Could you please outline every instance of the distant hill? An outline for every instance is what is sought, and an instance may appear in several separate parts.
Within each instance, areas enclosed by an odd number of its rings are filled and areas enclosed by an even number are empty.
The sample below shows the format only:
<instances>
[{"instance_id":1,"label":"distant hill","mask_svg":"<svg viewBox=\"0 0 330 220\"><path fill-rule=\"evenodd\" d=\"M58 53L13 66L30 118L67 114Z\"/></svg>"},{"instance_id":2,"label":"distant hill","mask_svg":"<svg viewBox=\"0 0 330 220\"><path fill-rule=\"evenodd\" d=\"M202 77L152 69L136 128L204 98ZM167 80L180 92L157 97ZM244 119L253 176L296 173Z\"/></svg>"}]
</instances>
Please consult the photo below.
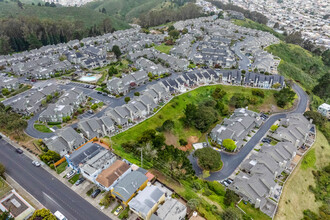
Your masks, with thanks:
<instances>
[{"instance_id":1,"label":"distant hill","mask_svg":"<svg viewBox=\"0 0 330 220\"><path fill-rule=\"evenodd\" d=\"M82 7L90 9L97 11L102 11L103 7L106 11L106 14L112 16L117 17L115 18L126 20L124 21L132 22L134 18L138 18L141 14L146 13L153 9L162 7L166 0L100 0L102 1L97 1L91 2L83 6Z\"/></svg>"},{"instance_id":2,"label":"distant hill","mask_svg":"<svg viewBox=\"0 0 330 220\"><path fill-rule=\"evenodd\" d=\"M23 8L18 7L17 2L11 1L6 3L0 1L0 19L8 18L29 17L35 17L41 19L50 19L54 21L64 20L71 22L79 22L85 27L89 27L100 24L104 19L109 18L114 29L125 29L130 27L127 22L117 19L114 17L106 15L95 10L89 8L79 7L52 7L38 6L36 2L34 6L30 3L23 3Z\"/></svg>"}]
</instances>

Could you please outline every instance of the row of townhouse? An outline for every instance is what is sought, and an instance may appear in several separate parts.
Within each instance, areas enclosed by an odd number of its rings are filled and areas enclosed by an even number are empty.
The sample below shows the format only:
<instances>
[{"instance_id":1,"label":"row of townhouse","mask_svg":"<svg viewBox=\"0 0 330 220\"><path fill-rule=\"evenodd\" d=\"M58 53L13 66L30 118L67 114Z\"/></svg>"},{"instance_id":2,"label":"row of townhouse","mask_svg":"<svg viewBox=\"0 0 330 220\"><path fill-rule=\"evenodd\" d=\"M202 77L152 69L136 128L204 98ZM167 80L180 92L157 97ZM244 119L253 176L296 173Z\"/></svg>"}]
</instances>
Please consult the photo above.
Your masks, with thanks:
<instances>
[{"instance_id":1,"label":"row of townhouse","mask_svg":"<svg viewBox=\"0 0 330 220\"><path fill-rule=\"evenodd\" d=\"M63 122L63 118L68 116L71 118L73 114L79 107L79 105L86 101L87 97L81 90L74 88L72 88L64 93L58 100L55 104L49 104L46 109L41 113L39 117L39 121L46 122Z\"/></svg>"},{"instance_id":2,"label":"row of townhouse","mask_svg":"<svg viewBox=\"0 0 330 220\"><path fill-rule=\"evenodd\" d=\"M228 139L235 141L237 147L235 150L243 147L245 142L244 141L249 133L254 129L258 127L262 124L263 120L261 119L259 114L250 110L246 108L238 108L240 109L235 109L233 114L229 118L225 118L222 124L217 124L215 128L213 128L210 134L211 139L218 144L222 145L223 140Z\"/></svg>"},{"instance_id":3,"label":"row of townhouse","mask_svg":"<svg viewBox=\"0 0 330 220\"><path fill-rule=\"evenodd\" d=\"M14 90L18 89L20 84L17 78L5 76L6 75L0 75L0 90L4 89L5 88L9 90Z\"/></svg>"},{"instance_id":4,"label":"row of townhouse","mask_svg":"<svg viewBox=\"0 0 330 220\"><path fill-rule=\"evenodd\" d=\"M234 178L233 182L229 185L229 189L235 191L244 200L254 204L255 208L260 208L260 210L272 218L274 216L282 187L277 179L280 179L283 172L290 173L291 163L296 154L296 148L289 142L279 142L274 146L266 144L261 148L259 152L253 154L240 165L241 172Z\"/></svg>"},{"instance_id":5,"label":"row of townhouse","mask_svg":"<svg viewBox=\"0 0 330 220\"><path fill-rule=\"evenodd\" d=\"M108 149L95 142L89 142L70 154L64 155L68 163L68 166L80 173L87 179L101 189L110 192L110 195L123 205L127 207L127 206L141 218L148 220L150 219L165 220L175 219L184 220L187 213L187 207L183 204L171 197L172 191L158 182L151 184L151 181L156 178L148 171L126 161L120 159Z\"/></svg>"},{"instance_id":6,"label":"row of townhouse","mask_svg":"<svg viewBox=\"0 0 330 220\"><path fill-rule=\"evenodd\" d=\"M31 89L24 93L24 95L14 96L18 98L16 98L5 104L8 106L10 106L13 111L22 115L29 115L37 113L41 109L42 105L42 101L45 100L48 95L55 95L55 93L59 91L57 84L49 83L45 84L42 84Z\"/></svg>"},{"instance_id":7,"label":"row of townhouse","mask_svg":"<svg viewBox=\"0 0 330 220\"><path fill-rule=\"evenodd\" d=\"M107 87L109 91L113 94L120 94L124 95L131 91L131 90L140 86L148 82L149 78L147 72L143 70L139 70L139 71L131 73L132 74L127 74L121 78L113 77L115 78L113 78L107 82Z\"/></svg>"},{"instance_id":8,"label":"row of townhouse","mask_svg":"<svg viewBox=\"0 0 330 220\"><path fill-rule=\"evenodd\" d=\"M141 69L147 72L148 73L152 73L154 75L160 75L169 72L169 70L168 69L163 67L163 66L159 64L155 64L155 63L149 60L144 58L145 57L141 57L135 61L136 66Z\"/></svg>"},{"instance_id":9,"label":"row of townhouse","mask_svg":"<svg viewBox=\"0 0 330 220\"><path fill-rule=\"evenodd\" d=\"M254 152L240 165L240 169L242 172L235 176L233 183L229 185L229 188L234 191L245 200L251 202L256 208L260 208L260 210L271 217L274 217L283 187L282 181L286 181L283 178L292 172L296 164L293 160L297 154L302 155L305 151L301 151L301 149L309 148L315 140L315 126L301 114L295 114L293 113L288 115L286 119L281 119L278 129L269 136L278 141L280 141L274 146L264 143L259 152Z\"/></svg>"},{"instance_id":10,"label":"row of townhouse","mask_svg":"<svg viewBox=\"0 0 330 220\"><path fill-rule=\"evenodd\" d=\"M149 85L145 91L140 96L136 97L128 103L122 106L118 106L109 110L106 114L112 118L116 125L127 126L131 123L139 121L144 119L153 113L154 109L158 107L160 102L165 102L171 98L171 94L167 88L161 83L157 83L153 85Z\"/></svg>"}]
</instances>

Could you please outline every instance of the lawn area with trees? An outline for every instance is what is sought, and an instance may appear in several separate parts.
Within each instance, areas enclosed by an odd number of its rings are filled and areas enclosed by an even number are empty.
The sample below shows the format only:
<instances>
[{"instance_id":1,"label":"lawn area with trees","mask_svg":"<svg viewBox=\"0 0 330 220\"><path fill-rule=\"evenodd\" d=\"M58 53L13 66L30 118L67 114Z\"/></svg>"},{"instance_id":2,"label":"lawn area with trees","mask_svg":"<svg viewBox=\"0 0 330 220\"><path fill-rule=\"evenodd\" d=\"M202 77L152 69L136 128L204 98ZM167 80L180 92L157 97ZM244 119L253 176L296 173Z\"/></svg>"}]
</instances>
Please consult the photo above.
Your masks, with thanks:
<instances>
[{"instance_id":1,"label":"lawn area with trees","mask_svg":"<svg viewBox=\"0 0 330 220\"><path fill-rule=\"evenodd\" d=\"M154 46L155 49L163 53L169 54L171 49L173 48L173 45L166 45L163 43L164 44Z\"/></svg>"}]
</instances>

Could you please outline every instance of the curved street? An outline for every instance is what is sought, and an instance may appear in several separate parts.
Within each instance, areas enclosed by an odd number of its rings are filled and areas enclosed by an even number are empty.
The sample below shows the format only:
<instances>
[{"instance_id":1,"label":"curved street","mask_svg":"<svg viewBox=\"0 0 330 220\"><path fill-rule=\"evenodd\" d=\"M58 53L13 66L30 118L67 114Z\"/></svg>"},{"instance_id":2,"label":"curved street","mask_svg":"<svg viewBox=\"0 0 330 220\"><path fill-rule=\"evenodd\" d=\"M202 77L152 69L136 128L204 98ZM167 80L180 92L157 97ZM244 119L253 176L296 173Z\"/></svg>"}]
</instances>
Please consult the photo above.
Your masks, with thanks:
<instances>
[{"instance_id":1,"label":"curved street","mask_svg":"<svg viewBox=\"0 0 330 220\"><path fill-rule=\"evenodd\" d=\"M220 152L222 161L223 162L223 166L221 170L217 172L210 173L210 176L206 179L211 181L215 180L219 181L228 178L235 170L241 163L254 147L259 143L262 138L274 123L276 121L287 116L287 114L292 113L304 113L307 107L308 101L308 96L301 87L295 84L292 87L298 95L298 103L296 108L290 112L275 114L269 117L269 118L260 128L256 133L237 154L232 154L224 152ZM202 169L198 166L197 161L191 154L189 157L189 159L191 162L195 171L196 175L202 175Z\"/></svg>"}]
</instances>

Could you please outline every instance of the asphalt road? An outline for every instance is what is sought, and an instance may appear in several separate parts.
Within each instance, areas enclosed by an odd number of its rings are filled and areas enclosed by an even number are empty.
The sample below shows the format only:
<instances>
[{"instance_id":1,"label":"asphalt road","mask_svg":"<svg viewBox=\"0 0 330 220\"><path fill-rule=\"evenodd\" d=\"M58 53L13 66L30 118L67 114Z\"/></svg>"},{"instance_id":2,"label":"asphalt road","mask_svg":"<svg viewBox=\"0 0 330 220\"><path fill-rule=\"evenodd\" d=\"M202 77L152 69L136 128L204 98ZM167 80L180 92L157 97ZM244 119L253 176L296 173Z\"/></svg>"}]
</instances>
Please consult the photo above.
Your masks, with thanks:
<instances>
[{"instance_id":1,"label":"asphalt road","mask_svg":"<svg viewBox=\"0 0 330 220\"><path fill-rule=\"evenodd\" d=\"M3 140L0 140L0 161L5 165L7 174L10 176L19 184L32 195L42 204L48 209L50 209L53 213L58 210L66 216L70 220L89 220L93 219L102 220L111 219L105 215L61 182L52 176L52 175L42 168L33 166L31 159L23 154L19 154L15 152L15 148L11 145Z\"/></svg>"},{"instance_id":2,"label":"asphalt road","mask_svg":"<svg viewBox=\"0 0 330 220\"><path fill-rule=\"evenodd\" d=\"M211 173L207 180L213 181L214 180L222 180L228 178L235 170L241 163L254 147L259 143L261 139L266 133L274 123L276 121L287 116L287 114L292 113L304 113L307 107L308 99L308 95L298 86L294 83L293 88L297 92L299 99L298 97L299 102L296 108L292 111L287 113L277 114L270 116L268 120L264 123L256 133L246 144L239 152L235 154L231 154L224 152L220 152L223 165L222 169L220 171ZM190 154L189 158L195 171L196 175L202 175L202 169L198 166L195 158L194 158Z\"/></svg>"}]
</instances>

